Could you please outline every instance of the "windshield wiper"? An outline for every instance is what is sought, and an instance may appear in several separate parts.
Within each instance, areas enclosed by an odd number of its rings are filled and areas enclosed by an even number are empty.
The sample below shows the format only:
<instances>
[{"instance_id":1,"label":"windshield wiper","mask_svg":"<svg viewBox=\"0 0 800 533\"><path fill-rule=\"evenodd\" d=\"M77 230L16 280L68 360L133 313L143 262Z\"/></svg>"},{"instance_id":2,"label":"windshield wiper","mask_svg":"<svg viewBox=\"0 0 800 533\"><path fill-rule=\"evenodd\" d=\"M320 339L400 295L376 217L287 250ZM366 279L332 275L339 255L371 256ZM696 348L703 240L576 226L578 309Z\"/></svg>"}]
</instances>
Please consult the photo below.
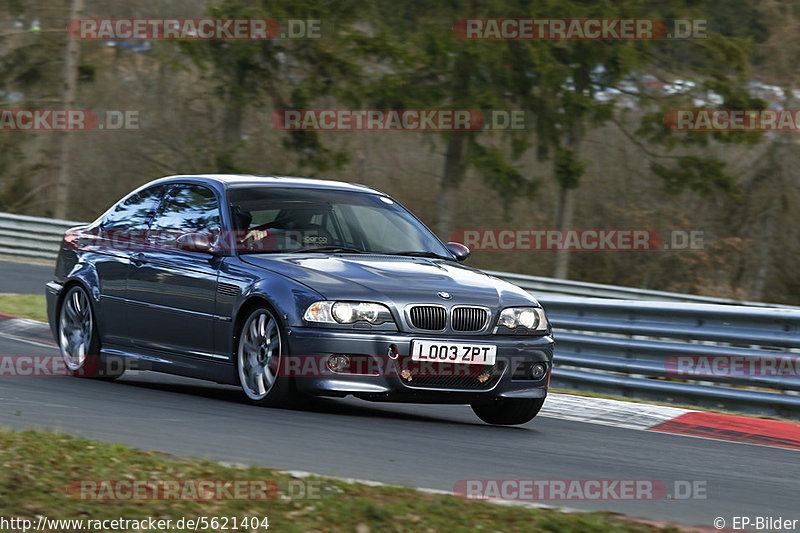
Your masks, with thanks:
<instances>
[{"instance_id":1,"label":"windshield wiper","mask_svg":"<svg viewBox=\"0 0 800 533\"><path fill-rule=\"evenodd\" d=\"M398 252L383 252L389 255L396 255L414 257L420 257L440 259L445 260L451 261L455 260L451 257L445 256L428 251L400 251Z\"/></svg>"},{"instance_id":2,"label":"windshield wiper","mask_svg":"<svg viewBox=\"0 0 800 533\"><path fill-rule=\"evenodd\" d=\"M306 253L329 252L361 253L359 254L371 253L363 250L352 248L336 246L323 246L321 247L308 248L304 248L293 250L286 250L285 253Z\"/></svg>"}]
</instances>

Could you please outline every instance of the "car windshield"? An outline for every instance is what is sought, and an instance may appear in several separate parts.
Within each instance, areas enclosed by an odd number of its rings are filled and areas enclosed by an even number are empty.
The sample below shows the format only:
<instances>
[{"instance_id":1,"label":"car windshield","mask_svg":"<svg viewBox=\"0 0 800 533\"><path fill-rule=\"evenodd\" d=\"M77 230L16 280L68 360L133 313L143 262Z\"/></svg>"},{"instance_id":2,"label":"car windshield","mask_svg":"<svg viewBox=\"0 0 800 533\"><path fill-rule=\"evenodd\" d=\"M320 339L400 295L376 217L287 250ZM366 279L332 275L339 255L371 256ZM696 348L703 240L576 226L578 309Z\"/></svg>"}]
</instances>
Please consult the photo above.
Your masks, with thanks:
<instances>
[{"instance_id":1,"label":"car windshield","mask_svg":"<svg viewBox=\"0 0 800 533\"><path fill-rule=\"evenodd\" d=\"M233 188L229 191L228 197L236 232L240 253L321 252L337 252L397 254L452 258L450 253L431 231L403 207L390 198L378 194L320 189L262 187Z\"/></svg>"}]
</instances>

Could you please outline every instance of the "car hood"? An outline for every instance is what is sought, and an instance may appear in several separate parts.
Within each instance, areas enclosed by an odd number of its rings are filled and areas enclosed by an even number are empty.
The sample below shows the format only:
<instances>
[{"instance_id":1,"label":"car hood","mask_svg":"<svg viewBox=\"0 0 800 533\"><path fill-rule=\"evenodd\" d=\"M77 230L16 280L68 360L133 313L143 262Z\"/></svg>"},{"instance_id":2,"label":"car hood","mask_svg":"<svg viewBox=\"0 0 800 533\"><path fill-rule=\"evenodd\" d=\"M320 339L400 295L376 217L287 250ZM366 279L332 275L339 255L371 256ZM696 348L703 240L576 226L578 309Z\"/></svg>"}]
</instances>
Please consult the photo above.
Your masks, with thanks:
<instances>
[{"instance_id":1,"label":"car hood","mask_svg":"<svg viewBox=\"0 0 800 533\"><path fill-rule=\"evenodd\" d=\"M241 257L245 262L291 278L311 288L329 300L347 300L392 302L399 306L411 303L444 303L481 305L493 308L500 306L525 305L539 305L530 294L516 286L472 268L449 261L433 259L393 256L349 254L321 255L317 254L254 254ZM451 298L446 300L438 296L439 291L449 293Z\"/></svg>"}]
</instances>

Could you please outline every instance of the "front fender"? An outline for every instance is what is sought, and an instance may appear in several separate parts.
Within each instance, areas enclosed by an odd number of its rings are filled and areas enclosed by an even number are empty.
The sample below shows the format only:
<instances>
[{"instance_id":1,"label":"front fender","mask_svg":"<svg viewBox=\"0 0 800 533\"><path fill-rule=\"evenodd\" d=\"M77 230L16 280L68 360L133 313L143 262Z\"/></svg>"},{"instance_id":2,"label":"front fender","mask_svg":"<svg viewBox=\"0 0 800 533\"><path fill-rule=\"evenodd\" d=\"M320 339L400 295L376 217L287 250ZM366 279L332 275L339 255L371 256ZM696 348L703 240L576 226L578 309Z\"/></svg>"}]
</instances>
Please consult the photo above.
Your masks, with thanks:
<instances>
[{"instance_id":1,"label":"front fender","mask_svg":"<svg viewBox=\"0 0 800 533\"><path fill-rule=\"evenodd\" d=\"M217 353L230 354L233 350L233 340L236 334L237 321L244 310L256 300L260 300L271 306L289 328L302 324L302 313L312 302L322 299L320 294L307 286L277 272L255 269L251 266L243 263L234 258L225 260L221 266L217 295L217 319L215 323L215 344Z\"/></svg>"},{"instance_id":2,"label":"front fender","mask_svg":"<svg viewBox=\"0 0 800 533\"><path fill-rule=\"evenodd\" d=\"M308 306L313 302L323 299L319 293L291 279L276 275L263 278L252 286L243 296L243 303L253 297L260 297L264 299L281 315L287 327L297 327L303 325L303 315Z\"/></svg>"}]
</instances>

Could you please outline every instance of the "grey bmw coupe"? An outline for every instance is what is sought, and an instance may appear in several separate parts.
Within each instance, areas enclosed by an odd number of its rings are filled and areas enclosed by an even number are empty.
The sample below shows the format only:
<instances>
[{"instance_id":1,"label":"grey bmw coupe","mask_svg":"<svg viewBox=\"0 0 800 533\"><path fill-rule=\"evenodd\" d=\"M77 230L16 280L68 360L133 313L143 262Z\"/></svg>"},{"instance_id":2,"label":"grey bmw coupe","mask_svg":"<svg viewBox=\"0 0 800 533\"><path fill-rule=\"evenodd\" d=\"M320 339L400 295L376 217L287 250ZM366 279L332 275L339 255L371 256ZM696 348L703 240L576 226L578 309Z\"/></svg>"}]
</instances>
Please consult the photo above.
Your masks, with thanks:
<instances>
[{"instance_id":1,"label":"grey bmw coupe","mask_svg":"<svg viewBox=\"0 0 800 533\"><path fill-rule=\"evenodd\" d=\"M289 405L306 396L355 397L374 401L468 404L482 421L492 424L523 424L536 416L545 401L552 365L553 341L550 326L541 306L527 291L462 264L470 250L457 243L443 244L423 223L391 197L363 185L301 178L228 175L181 175L155 180L132 192L91 224L72 228L64 236L53 279L46 288L50 324L68 370L74 375L113 379L128 369L145 369L240 386L247 400L258 405Z\"/></svg>"}]
</instances>

